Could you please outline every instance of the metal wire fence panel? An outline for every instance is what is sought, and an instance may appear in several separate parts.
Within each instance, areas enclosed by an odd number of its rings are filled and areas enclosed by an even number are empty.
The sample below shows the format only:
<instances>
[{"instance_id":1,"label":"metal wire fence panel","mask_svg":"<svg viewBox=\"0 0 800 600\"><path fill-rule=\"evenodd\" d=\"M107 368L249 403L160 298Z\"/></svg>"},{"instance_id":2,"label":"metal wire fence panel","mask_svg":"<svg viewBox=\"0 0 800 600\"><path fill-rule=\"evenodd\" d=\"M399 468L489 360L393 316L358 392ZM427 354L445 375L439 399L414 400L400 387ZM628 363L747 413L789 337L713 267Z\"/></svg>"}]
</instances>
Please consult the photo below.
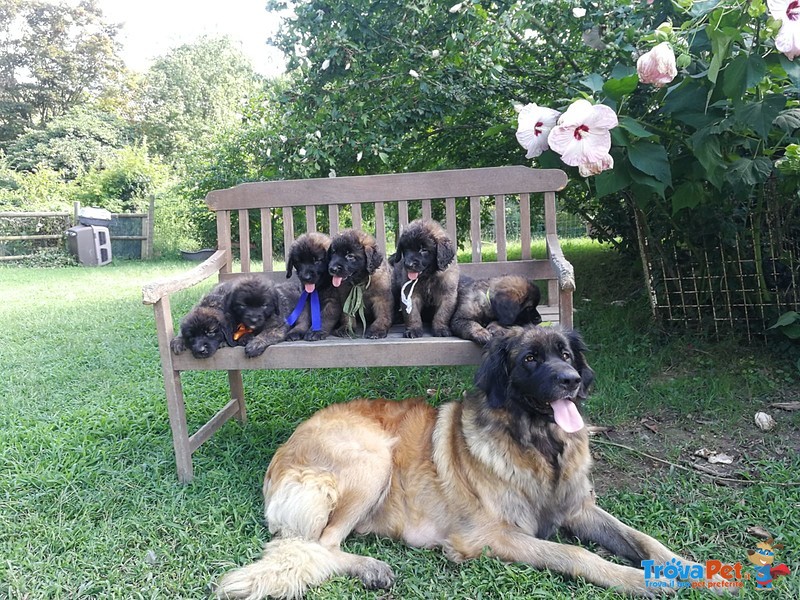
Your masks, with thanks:
<instances>
[{"instance_id":1,"label":"metal wire fence panel","mask_svg":"<svg viewBox=\"0 0 800 600\"><path fill-rule=\"evenodd\" d=\"M718 337L731 332L743 332L749 341L766 338L766 330L782 313L800 308L800 238L779 233L793 228L764 227L763 223L756 226L752 223L729 244L721 244L713 250L707 249L691 253L674 250L669 256L648 256L651 299L656 316L666 323L679 324L708 332Z\"/></svg>"}]
</instances>

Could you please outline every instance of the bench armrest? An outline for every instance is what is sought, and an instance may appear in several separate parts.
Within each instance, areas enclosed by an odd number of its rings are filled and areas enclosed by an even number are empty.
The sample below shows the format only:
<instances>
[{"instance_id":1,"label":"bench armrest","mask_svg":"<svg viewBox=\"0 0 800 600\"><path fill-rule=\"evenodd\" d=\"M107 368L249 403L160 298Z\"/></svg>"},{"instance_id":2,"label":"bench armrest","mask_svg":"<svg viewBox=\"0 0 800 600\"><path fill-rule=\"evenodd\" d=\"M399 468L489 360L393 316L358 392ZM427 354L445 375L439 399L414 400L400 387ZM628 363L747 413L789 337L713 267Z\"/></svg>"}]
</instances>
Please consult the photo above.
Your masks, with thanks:
<instances>
[{"instance_id":1,"label":"bench armrest","mask_svg":"<svg viewBox=\"0 0 800 600\"><path fill-rule=\"evenodd\" d=\"M217 250L214 254L194 268L183 274L167 278L160 279L144 285L142 289L143 304L154 304L164 297L176 292L189 288L220 272L228 261L228 250Z\"/></svg>"},{"instance_id":2,"label":"bench armrest","mask_svg":"<svg viewBox=\"0 0 800 600\"><path fill-rule=\"evenodd\" d=\"M575 282L574 269L570 262L565 258L556 235L548 234L546 237L546 242L549 259L558 279L559 288L564 291L575 291Z\"/></svg>"}]
</instances>

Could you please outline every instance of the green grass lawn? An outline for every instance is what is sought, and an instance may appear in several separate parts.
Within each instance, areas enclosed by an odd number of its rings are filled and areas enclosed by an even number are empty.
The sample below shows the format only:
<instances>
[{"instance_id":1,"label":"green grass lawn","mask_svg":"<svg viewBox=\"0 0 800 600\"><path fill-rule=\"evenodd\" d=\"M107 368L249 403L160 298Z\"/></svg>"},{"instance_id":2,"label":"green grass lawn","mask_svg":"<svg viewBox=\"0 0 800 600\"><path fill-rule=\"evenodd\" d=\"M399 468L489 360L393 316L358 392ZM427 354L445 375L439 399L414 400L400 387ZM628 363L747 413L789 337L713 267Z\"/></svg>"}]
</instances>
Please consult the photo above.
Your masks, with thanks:
<instances>
[{"instance_id":1,"label":"green grass lawn","mask_svg":"<svg viewBox=\"0 0 800 600\"><path fill-rule=\"evenodd\" d=\"M194 455L196 479L188 487L177 483L151 307L141 305L140 285L157 277L188 269L187 263L118 263L102 268L0 268L0 598L22 599L59 598L205 598L212 583L230 568L255 560L266 537L260 490L263 474L274 450L303 419L322 406L359 396L396 398L431 394L431 403L454 399L471 384L474 368L306 370L244 373L250 424L228 423ZM616 446L593 444L598 502L609 511L692 558L747 563L747 552L757 541L747 528L764 526L786 545L777 555L794 573L778 581L769 598L800 598L800 486L780 485L800 480L798 414L767 409L778 421L777 429L764 433L755 428L752 415L775 401L800 400L800 379L789 358L770 345L747 347L734 342L706 342L683 333L666 336L651 324L639 273L611 251L584 240L563 244L577 272L576 323L590 347L589 359L597 374L596 391L586 407L590 422L614 427L602 438L686 466L700 447L733 455L733 465L714 467L724 476L755 481L750 485L721 483L656 462ZM585 583L486 558L456 566L436 551L410 549L386 539L353 537L346 548L387 560L399 576L391 592L367 592L350 579L338 578L311 592L309 598L439 599L610 598L616 595ZM227 378L223 373L187 373L184 379L189 424L195 429L225 403ZM173 303L176 320L194 303L200 291L180 294ZM762 597L746 582L743 598ZM695 591L684 597L705 597Z\"/></svg>"}]
</instances>

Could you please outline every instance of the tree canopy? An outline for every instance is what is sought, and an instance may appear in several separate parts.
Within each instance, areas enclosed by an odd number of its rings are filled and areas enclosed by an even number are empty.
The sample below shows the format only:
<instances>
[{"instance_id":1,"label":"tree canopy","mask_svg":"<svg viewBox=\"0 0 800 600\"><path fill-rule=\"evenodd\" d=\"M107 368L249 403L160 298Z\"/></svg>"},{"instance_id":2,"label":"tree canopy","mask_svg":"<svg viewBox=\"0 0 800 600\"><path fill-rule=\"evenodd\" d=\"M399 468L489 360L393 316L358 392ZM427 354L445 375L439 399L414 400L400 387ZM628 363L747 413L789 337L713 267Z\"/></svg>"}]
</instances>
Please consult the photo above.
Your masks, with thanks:
<instances>
[{"instance_id":1,"label":"tree canopy","mask_svg":"<svg viewBox=\"0 0 800 600\"><path fill-rule=\"evenodd\" d=\"M104 20L96 0L84 0L75 7L66 2L53 3L40 0L6 0L0 10L0 148L20 134L27 127L43 126L52 119L63 114L92 95L99 93L121 68L122 64L118 56L119 45L116 39L119 27Z\"/></svg>"}]
</instances>

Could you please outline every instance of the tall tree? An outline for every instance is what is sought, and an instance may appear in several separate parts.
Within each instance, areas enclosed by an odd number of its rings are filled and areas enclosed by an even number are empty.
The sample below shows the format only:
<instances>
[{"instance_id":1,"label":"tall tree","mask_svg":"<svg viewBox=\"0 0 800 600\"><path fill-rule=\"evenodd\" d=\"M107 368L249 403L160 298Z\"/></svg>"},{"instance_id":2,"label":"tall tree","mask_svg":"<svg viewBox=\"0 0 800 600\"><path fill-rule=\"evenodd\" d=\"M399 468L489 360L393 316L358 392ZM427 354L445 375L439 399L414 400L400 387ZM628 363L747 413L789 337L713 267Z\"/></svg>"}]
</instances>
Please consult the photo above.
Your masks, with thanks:
<instances>
[{"instance_id":1,"label":"tall tree","mask_svg":"<svg viewBox=\"0 0 800 600\"><path fill-rule=\"evenodd\" d=\"M96 0L84 0L75 7L64 1L55 3L38 0L5 0L0 11L0 146L16 137L27 127L39 127L102 90L107 81L120 69L121 62L117 54L119 46L115 39L120 26L106 22Z\"/></svg>"},{"instance_id":2,"label":"tall tree","mask_svg":"<svg viewBox=\"0 0 800 600\"><path fill-rule=\"evenodd\" d=\"M141 112L139 123L142 133L147 139L149 147L167 158L181 159L183 155L206 141L211 134L236 124L241 115L244 103L261 87L261 79L243 53L226 37L201 37L198 41L175 48L155 62L145 75L140 91L139 105Z\"/></svg>"}]
</instances>

